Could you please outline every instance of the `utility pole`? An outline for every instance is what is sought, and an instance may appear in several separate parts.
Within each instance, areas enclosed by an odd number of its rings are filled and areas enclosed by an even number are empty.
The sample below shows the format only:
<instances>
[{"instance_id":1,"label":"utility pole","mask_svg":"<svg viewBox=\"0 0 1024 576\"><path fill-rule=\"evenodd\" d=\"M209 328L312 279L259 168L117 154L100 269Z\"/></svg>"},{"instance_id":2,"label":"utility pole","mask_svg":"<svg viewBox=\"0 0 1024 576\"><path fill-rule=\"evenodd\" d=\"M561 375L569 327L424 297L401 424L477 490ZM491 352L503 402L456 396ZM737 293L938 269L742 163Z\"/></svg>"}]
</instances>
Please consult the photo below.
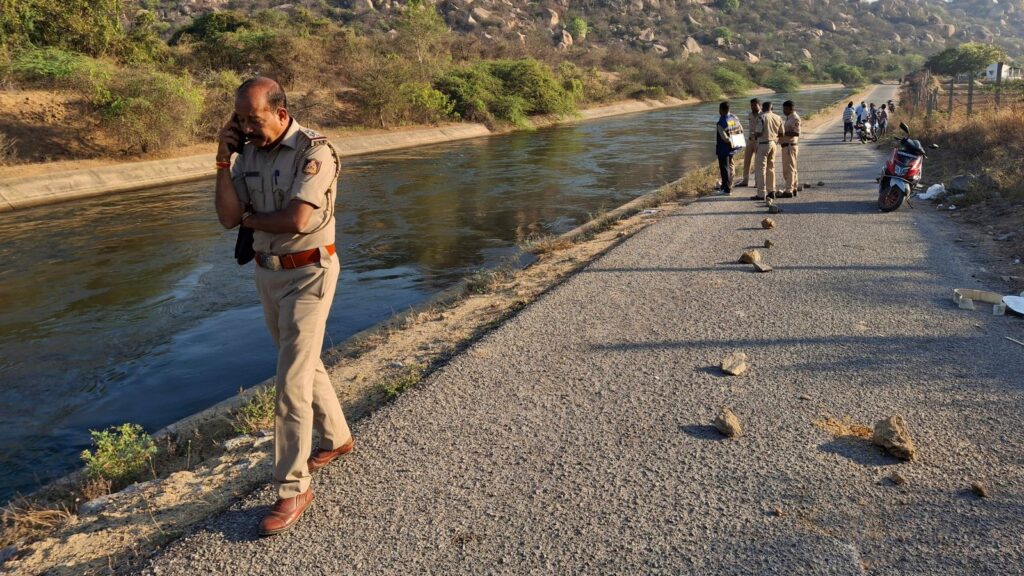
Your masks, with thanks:
<instances>
[{"instance_id":1,"label":"utility pole","mask_svg":"<svg viewBox=\"0 0 1024 576\"><path fill-rule=\"evenodd\" d=\"M949 92L948 99L948 105L947 116L951 119L953 114L954 102L955 78L955 74L950 80Z\"/></svg>"},{"instance_id":2,"label":"utility pole","mask_svg":"<svg viewBox=\"0 0 1024 576\"><path fill-rule=\"evenodd\" d=\"M996 66L996 78L995 101L996 107L999 108L1001 103L1002 77L1003 75L1003 70L1004 62L998 62Z\"/></svg>"}]
</instances>

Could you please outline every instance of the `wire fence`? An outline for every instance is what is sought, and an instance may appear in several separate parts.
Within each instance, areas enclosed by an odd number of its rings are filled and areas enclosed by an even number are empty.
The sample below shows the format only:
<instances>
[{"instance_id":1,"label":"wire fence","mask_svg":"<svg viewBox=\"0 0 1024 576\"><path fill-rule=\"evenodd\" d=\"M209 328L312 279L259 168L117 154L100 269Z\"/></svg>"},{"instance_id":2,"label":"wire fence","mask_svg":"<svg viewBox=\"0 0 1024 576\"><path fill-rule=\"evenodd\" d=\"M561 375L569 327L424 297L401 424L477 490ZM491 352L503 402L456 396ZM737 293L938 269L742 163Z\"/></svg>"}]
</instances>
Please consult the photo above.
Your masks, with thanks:
<instances>
[{"instance_id":1,"label":"wire fence","mask_svg":"<svg viewBox=\"0 0 1024 576\"><path fill-rule=\"evenodd\" d=\"M996 83L990 82L982 82L969 78L962 82L955 78L938 78L927 72L923 72L909 81L904 89L903 106L909 109L912 114L923 113L944 116L951 119L956 116L966 116L1004 109L1024 103L1024 81L1016 80Z\"/></svg>"}]
</instances>

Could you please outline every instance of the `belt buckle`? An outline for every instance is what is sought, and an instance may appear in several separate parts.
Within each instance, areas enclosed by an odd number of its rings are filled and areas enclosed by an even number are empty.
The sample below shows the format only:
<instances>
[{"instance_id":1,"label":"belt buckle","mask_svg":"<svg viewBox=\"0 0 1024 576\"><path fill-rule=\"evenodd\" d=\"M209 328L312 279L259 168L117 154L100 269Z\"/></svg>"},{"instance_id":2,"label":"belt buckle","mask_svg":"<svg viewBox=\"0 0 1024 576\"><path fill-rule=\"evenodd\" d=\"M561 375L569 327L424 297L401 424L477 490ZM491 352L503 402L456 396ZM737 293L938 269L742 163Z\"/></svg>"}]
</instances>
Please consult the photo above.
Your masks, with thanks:
<instances>
[{"instance_id":1,"label":"belt buckle","mask_svg":"<svg viewBox=\"0 0 1024 576\"><path fill-rule=\"evenodd\" d=\"M260 266L266 269L274 271L281 270L282 268L279 257L271 254L260 253L258 256L258 262Z\"/></svg>"}]
</instances>

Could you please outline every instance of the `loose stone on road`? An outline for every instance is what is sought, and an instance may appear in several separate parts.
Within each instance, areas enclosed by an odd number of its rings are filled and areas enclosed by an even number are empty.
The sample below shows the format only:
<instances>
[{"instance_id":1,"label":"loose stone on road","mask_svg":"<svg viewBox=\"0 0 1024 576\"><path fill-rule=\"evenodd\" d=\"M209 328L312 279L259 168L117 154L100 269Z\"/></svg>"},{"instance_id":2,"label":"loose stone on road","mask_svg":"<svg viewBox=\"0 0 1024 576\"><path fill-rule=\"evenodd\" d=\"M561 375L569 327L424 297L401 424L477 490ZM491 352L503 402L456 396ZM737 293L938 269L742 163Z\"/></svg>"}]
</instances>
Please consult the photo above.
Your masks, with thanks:
<instances>
[{"instance_id":1,"label":"loose stone on road","mask_svg":"<svg viewBox=\"0 0 1024 576\"><path fill-rule=\"evenodd\" d=\"M871 146L844 143L834 122L802 139L802 177L831 182L786 201L773 235L772 275L735 265L737 254L763 244L762 205L734 196L708 198L667 215L541 298L388 407L354 426L361 450L317 473L313 485L317 500L294 530L261 540L255 526L273 497L264 489L191 532L152 560L145 573L158 574L737 574L1012 574L1024 564L1024 476L1021 465L1024 355L1003 337L1024 338L1019 319L976 315L950 305L950 288L971 285L972 256L950 241L946 220L926 210L876 211L874 182L882 156ZM832 434L814 424L831 417L873 422L900 414L913 431L920 458L905 463L858 435ZM743 416L744 435L728 441L707 422L725 405ZM722 358L740 349L758 361L743 378L726 377L718 367ZM871 100L886 101L895 87L881 87ZM982 485L988 498L977 497L968 486Z\"/></svg>"}]
</instances>

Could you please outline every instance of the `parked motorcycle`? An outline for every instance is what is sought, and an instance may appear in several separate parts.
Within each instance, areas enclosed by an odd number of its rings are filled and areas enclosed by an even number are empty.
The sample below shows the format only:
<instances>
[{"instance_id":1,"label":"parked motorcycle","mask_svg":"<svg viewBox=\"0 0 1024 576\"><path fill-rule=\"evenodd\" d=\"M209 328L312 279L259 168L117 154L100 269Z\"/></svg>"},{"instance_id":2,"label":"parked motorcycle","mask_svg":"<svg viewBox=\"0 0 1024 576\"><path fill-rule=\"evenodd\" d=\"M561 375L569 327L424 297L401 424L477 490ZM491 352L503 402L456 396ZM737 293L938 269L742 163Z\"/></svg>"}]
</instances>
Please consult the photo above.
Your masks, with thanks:
<instances>
[{"instance_id":1,"label":"parked motorcycle","mask_svg":"<svg viewBox=\"0 0 1024 576\"><path fill-rule=\"evenodd\" d=\"M868 141L877 142L878 138L877 134L877 130L872 127L870 123L858 122L855 127L858 138L862 144Z\"/></svg>"},{"instance_id":2,"label":"parked motorcycle","mask_svg":"<svg viewBox=\"0 0 1024 576\"><path fill-rule=\"evenodd\" d=\"M884 167L879 182L879 188L878 207L885 212L890 212L899 208L905 199L908 199L920 182L923 170L923 159L928 157L920 141L911 138L910 129L903 121L898 127L906 134L902 137L893 137L899 141L899 146L893 150ZM933 144L929 148L937 149L939 145Z\"/></svg>"}]
</instances>

